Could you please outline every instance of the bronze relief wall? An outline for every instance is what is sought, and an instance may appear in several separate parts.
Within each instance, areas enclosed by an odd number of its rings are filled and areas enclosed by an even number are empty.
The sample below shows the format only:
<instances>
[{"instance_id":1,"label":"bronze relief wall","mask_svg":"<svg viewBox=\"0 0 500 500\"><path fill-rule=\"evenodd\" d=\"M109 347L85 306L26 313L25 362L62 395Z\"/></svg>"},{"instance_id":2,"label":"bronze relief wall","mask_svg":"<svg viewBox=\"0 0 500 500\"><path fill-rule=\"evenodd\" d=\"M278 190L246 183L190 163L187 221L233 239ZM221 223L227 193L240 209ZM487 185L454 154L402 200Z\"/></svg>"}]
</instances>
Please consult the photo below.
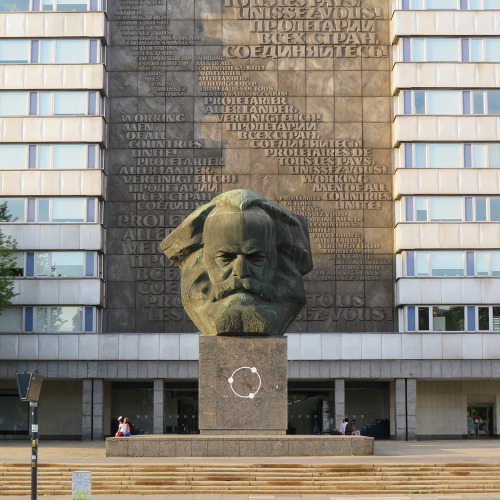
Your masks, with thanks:
<instances>
[{"instance_id":1,"label":"bronze relief wall","mask_svg":"<svg viewBox=\"0 0 500 500\"><path fill-rule=\"evenodd\" d=\"M107 297L104 331L163 332L197 331L182 308L180 298L180 273L164 256L158 244L194 210L222 192L238 188L251 189L290 210L308 217L315 268L304 278L308 302L289 332L340 332L393 331L393 243L390 74L388 0L109 0L110 38L107 55L109 133L105 222L107 229L106 269Z\"/></svg>"}]
</instances>

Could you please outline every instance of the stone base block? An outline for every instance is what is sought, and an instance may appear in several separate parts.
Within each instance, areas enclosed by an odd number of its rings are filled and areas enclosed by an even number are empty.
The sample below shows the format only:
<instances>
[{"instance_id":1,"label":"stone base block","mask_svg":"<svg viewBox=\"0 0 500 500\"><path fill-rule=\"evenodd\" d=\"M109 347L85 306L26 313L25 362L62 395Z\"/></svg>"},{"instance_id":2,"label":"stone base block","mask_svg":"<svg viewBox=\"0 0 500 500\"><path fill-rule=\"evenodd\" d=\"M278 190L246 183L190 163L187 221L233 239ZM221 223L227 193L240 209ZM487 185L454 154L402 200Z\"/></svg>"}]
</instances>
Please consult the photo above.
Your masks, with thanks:
<instances>
[{"instance_id":1,"label":"stone base block","mask_svg":"<svg viewBox=\"0 0 500 500\"><path fill-rule=\"evenodd\" d=\"M374 447L374 441L372 437L356 436L330 436L260 435L245 436L228 434L223 436L195 435L168 435L135 436L128 438L106 438L106 457L126 456L135 457L264 457L353 456L366 456L373 455Z\"/></svg>"},{"instance_id":2,"label":"stone base block","mask_svg":"<svg viewBox=\"0 0 500 500\"><path fill-rule=\"evenodd\" d=\"M226 337L200 337L199 344L199 428L201 434L250 434L285 435L288 423L287 354L287 338Z\"/></svg>"}]
</instances>

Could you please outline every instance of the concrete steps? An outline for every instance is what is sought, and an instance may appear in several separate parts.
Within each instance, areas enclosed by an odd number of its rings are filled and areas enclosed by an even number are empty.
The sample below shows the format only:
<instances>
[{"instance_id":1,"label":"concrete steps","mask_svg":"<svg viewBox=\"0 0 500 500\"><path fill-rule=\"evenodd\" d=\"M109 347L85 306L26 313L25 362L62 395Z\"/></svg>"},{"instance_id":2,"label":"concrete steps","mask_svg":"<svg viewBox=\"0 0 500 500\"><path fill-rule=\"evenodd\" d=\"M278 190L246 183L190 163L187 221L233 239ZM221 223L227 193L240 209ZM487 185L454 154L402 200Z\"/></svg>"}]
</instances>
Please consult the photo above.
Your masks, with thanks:
<instances>
[{"instance_id":1,"label":"concrete steps","mask_svg":"<svg viewBox=\"0 0 500 500\"><path fill-rule=\"evenodd\" d=\"M465 493L500 492L500 464L404 464L375 464L256 464L219 465L211 464L185 465L131 464L40 464L38 474L38 493L46 495L63 495L71 492L72 472L78 470L92 471L92 494L144 494L229 493L252 494L315 493L375 494L442 493ZM30 495L31 468L29 464L0 464L0 495Z\"/></svg>"}]
</instances>

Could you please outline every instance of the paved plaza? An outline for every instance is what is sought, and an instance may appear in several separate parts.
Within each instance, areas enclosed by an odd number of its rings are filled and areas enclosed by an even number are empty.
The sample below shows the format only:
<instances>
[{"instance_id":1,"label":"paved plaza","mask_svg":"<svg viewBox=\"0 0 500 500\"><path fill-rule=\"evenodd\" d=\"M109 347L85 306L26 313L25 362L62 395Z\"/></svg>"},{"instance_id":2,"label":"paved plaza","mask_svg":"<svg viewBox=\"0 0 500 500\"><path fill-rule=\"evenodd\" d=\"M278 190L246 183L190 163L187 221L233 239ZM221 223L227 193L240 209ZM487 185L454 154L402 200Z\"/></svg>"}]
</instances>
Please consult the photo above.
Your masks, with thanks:
<instances>
[{"instance_id":1,"label":"paved plaza","mask_svg":"<svg viewBox=\"0 0 500 500\"><path fill-rule=\"evenodd\" d=\"M229 463L241 464L248 463L328 463L337 464L342 463L363 464L372 463L376 464L431 463L500 463L500 440L455 440L406 442L402 441L375 441L375 456L359 457L296 457L242 458L238 457L224 458L191 458L187 459L163 457L159 458L149 457L105 457L105 443L93 441L40 441L39 450L39 463L93 463L141 463L184 464ZM25 440L0 442L0 463L30 463L30 442Z\"/></svg>"},{"instance_id":2,"label":"paved plaza","mask_svg":"<svg viewBox=\"0 0 500 500\"><path fill-rule=\"evenodd\" d=\"M361 464L373 463L378 464L437 464L456 463L481 464L500 463L500 440L459 440L455 441L433 441L411 442L375 441L375 457L305 457L282 458L229 458L230 463L246 464L264 463ZM79 464L121 463L154 464L179 464L228 463L228 458L200 458L192 459L166 458L105 457L104 442L72 442L40 441L39 456L40 463ZM349 498L353 500L362 500L387 498L392 500L415 499L418 494L400 495L319 494L296 494L291 490L290 493L273 495L252 495L224 494L148 495L146 500L253 500L284 500L288 499L315 500L332 500L342 498ZM30 463L30 448L28 440L0 442L0 464L22 463ZM425 499L468 500L494 499L499 500L500 493L481 493L475 494L421 494ZM29 496L0 496L0 500L29 500ZM119 496L119 500L138 500L140 495L123 494ZM93 495L93 499L108 500L115 499L116 495ZM50 500L69 499L70 495L50 496Z\"/></svg>"}]
</instances>

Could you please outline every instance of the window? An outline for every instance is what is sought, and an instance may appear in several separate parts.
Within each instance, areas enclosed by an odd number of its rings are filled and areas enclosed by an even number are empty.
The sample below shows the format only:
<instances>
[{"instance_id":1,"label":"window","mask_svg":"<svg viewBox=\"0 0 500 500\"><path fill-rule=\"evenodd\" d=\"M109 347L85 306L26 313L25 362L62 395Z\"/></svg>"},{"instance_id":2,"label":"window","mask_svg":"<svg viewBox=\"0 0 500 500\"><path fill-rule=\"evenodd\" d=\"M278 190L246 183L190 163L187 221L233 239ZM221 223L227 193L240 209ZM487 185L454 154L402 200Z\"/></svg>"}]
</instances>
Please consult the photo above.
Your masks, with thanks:
<instances>
[{"instance_id":1,"label":"window","mask_svg":"<svg viewBox=\"0 0 500 500\"><path fill-rule=\"evenodd\" d=\"M73 64L96 63L100 62L100 41L96 40L76 39L60 39L56 40L41 40L40 61L44 63Z\"/></svg>"},{"instance_id":2,"label":"window","mask_svg":"<svg viewBox=\"0 0 500 500\"><path fill-rule=\"evenodd\" d=\"M19 9L20 10L30 10L36 11L41 10L48 12L52 11L69 12L97 11L102 9L100 0L32 0L31 10L28 1L27 3L27 8Z\"/></svg>"},{"instance_id":3,"label":"window","mask_svg":"<svg viewBox=\"0 0 500 500\"><path fill-rule=\"evenodd\" d=\"M441 90L416 90L412 91L403 91L403 108L404 114L418 114L441 115L456 115L461 114L461 91Z\"/></svg>"},{"instance_id":4,"label":"window","mask_svg":"<svg viewBox=\"0 0 500 500\"><path fill-rule=\"evenodd\" d=\"M419 143L417 144L407 143L402 145L399 151L395 149L396 157L396 165L400 168L500 168L500 144L496 143L472 143L468 144L450 143Z\"/></svg>"},{"instance_id":5,"label":"window","mask_svg":"<svg viewBox=\"0 0 500 500\"><path fill-rule=\"evenodd\" d=\"M430 200L430 221L462 221L462 199L459 197L432 197Z\"/></svg>"},{"instance_id":6,"label":"window","mask_svg":"<svg viewBox=\"0 0 500 500\"><path fill-rule=\"evenodd\" d=\"M25 92L0 92L0 116L20 116L28 114L28 94Z\"/></svg>"},{"instance_id":7,"label":"window","mask_svg":"<svg viewBox=\"0 0 500 500\"><path fill-rule=\"evenodd\" d=\"M488 259L489 255L488 252L476 252L476 270L477 276L488 276L489 274L489 266Z\"/></svg>"},{"instance_id":8,"label":"window","mask_svg":"<svg viewBox=\"0 0 500 500\"><path fill-rule=\"evenodd\" d=\"M433 306L433 331L464 331L464 306Z\"/></svg>"},{"instance_id":9,"label":"window","mask_svg":"<svg viewBox=\"0 0 500 500\"><path fill-rule=\"evenodd\" d=\"M0 0L0 12L28 11L30 10L30 0Z\"/></svg>"},{"instance_id":10,"label":"window","mask_svg":"<svg viewBox=\"0 0 500 500\"><path fill-rule=\"evenodd\" d=\"M80 92L62 92L58 93L54 93L54 109L53 114L58 115L81 115L85 114L86 106L86 93Z\"/></svg>"},{"instance_id":11,"label":"window","mask_svg":"<svg viewBox=\"0 0 500 500\"><path fill-rule=\"evenodd\" d=\"M500 306L496 305L492 306L477 305L465 306L461 305L453 306L413 306L409 305L402 310L405 314L406 322L404 327L406 331L412 332L417 331L455 332L466 331L470 332L493 331L500 331ZM430 318L432 318L432 326L430 323Z\"/></svg>"},{"instance_id":12,"label":"window","mask_svg":"<svg viewBox=\"0 0 500 500\"><path fill-rule=\"evenodd\" d=\"M421 331L428 331L430 326L429 317L429 308L427 307L418 307L418 329Z\"/></svg>"},{"instance_id":13,"label":"window","mask_svg":"<svg viewBox=\"0 0 500 500\"><path fill-rule=\"evenodd\" d=\"M492 307L492 321L490 324L492 330L495 331L500 331L500 307Z\"/></svg>"},{"instance_id":14,"label":"window","mask_svg":"<svg viewBox=\"0 0 500 500\"><path fill-rule=\"evenodd\" d=\"M439 9L456 9L457 7L457 0L427 0L427 3L426 8L430 10Z\"/></svg>"},{"instance_id":15,"label":"window","mask_svg":"<svg viewBox=\"0 0 500 500\"><path fill-rule=\"evenodd\" d=\"M466 251L457 251L437 250L432 252L424 251L407 251L403 252L403 261L405 265L405 269L404 276L430 276L434 277L455 276L500 276L500 251L495 250L489 251L478 250Z\"/></svg>"},{"instance_id":16,"label":"window","mask_svg":"<svg viewBox=\"0 0 500 500\"><path fill-rule=\"evenodd\" d=\"M414 220L421 221L427 221L427 200L426 198L422 198L418 197L420 198L416 198L415 202L416 210L416 219Z\"/></svg>"},{"instance_id":17,"label":"window","mask_svg":"<svg viewBox=\"0 0 500 500\"><path fill-rule=\"evenodd\" d=\"M24 326L22 331L40 333L78 333L87 332L91 333L97 331L97 311L95 307L83 306L29 306L22 308L11 308L20 310L22 316L24 310Z\"/></svg>"},{"instance_id":18,"label":"window","mask_svg":"<svg viewBox=\"0 0 500 500\"><path fill-rule=\"evenodd\" d=\"M55 223L76 222L95 222L99 221L98 202L97 198L61 198L0 198L0 222L51 222Z\"/></svg>"},{"instance_id":19,"label":"window","mask_svg":"<svg viewBox=\"0 0 500 500\"><path fill-rule=\"evenodd\" d=\"M408 251L404 252L405 271L404 276L412 276L423 277L428 276L437 277L468 276L474 276L474 252L454 251L448 251L441 250L432 252L424 251ZM488 275L487 266L486 268L486 275Z\"/></svg>"},{"instance_id":20,"label":"window","mask_svg":"<svg viewBox=\"0 0 500 500\"><path fill-rule=\"evenodd\" d=\"M85 200L77 198L55 198L53 201L53 205L52 222L84 222L85 218Z\"/></svg>"},{"instance_id":21,"label":"window","mask_svg":"<svg viewBox=\"0 0 500 500\"><path fill-rule=\"evenodd\" d=\"M0 222L23 222L25 219L25 199L21 198L0 198Z\"/></svg>"},{"instance_id":22,"label":"window","mask_svg":"<svg viewBox=\"0 0 500 500\"><path fill-rule=\"evenodd\" d=\"M433 115L460 114L460 91L428 91L429 114Z\"/></svg>"},{"instance_id":23,"label":"window","mask_svg":"<svg viewBox=\"0 0 500 500\"><path fill-rule=\"evenodd\" d=\"M481 330L488 330L490 329L489 324L489 308L487 307L478 307L478 329Z\"/></svg>"},{"instance_id":24,"label":"window","mask_svg":"<svg viewBox=\"0 0 500 500\"><path fill-rule=\"evenodd\" d=\"M404 62L500 62L500 38L437 38L433 37L431 38L402 38L402 43L398 46L399 50L399 59Z\"/></svg>"},{"instance_id":25,"label":"window","mask_svg":"<svg viewBox=\"0 0 500 500\"><path fill-rule=\"evenodd\" d=\"M53 160L54 168L59 169L85 169L87 165L86 151L86 147L83 145L55 145L53 148L54 159Z\"/></svg>"},{"instance_id":26,"label":"window","mask_svg":"<svg viewBox=\"0 0 500 500\"><path fill-rule=\"evenodd\" d=\"M401 8L404 10L445 10L443 9L452 10L500 10L500 6L497 0L401 0Z\"/></svg>"},{"instance_id":27,"label":"window","mask_svg":"<svg viewBox=\"0 0 500 500\"><path fill-rule=\"evenodd\" d=\"M84 329L82 328L83 316L83 307L51 307L47 308L49 317L47 322L51 332L55 332L59 333L68 332L73 333L80 332Z\"/></svg>"},{"instance_id":28,"label":"window","mask_svg":"<svg viewBox=\"0 0 500 500\"><path fill-rule=\"evenodd\" d=\"M14 252L13 257L15 261L14 265L12 269L12 275L18 277L24 276L25 270L25 264L24 253L20 252Z\"/></svg>"},{"instance_id":29,"label":"window","mask_svg":"<svg viewBox=\"0 0 500 500\"><path fill-rule=\"evenodd\" d=\"M492 276L500 276L500 252L498 251L492 251L491 254L491 272Z\"/></svg>"},{"instance_id":30,"label":"window","mask_svg":"<svg viewBox=\"0 0 500 500\"><path fill-rule=\"evenodd\" d=\"M437 38L427 39L428 61L447 61L456 62L460 61L460 45L458 39Z\"/></svg>"},{"instance_id":31,"label":"window","mask_svg":"<svg viewBox=\"0 0 500 500\"><path fill-rule=\"evenodd\" d=\"M94 39L59 39L55 40L45 39L40 40L34 39L30 40L26 39L21 40L15 39L4 39L0 41L0 63L5 64L21 64L34 63L51 64L55 63L64 64L74 64L97 63L101 62L101 58L102 46L100 40Z\"/></svg>"},{"instance_id":32,"label":"window","mask_svg":"<svg viewBox=\"0 0 500 500\"><path fill-rule=\"evenodd\" d=\"M22 326L22 308L16 308L7 308L2 311L0 318L0 332L5 333L19 333L23 331Z\"/></svg>"},{"instance_id":33,"label":"window","mask_svg":"<svg viewBox=\"0 0 500 500\"><path fill-rule=\"evenodd\" d=\"M426 252L416 252L416 259L417 267L416 265L417 271L417 276L428 276L429 274L429 254Z\"/></svg>"},{"instance_id":34,"label":"window","mask_svg":"<svg viewBox=\"0 0 500 500\"><path fill-rule=\"evenodd\" d=\"M487 97L488 109L488 114L500 114L500 91L496 90L491 90L486 92Z\"/></svg>"},{"instance_id":35,"label":"window","mask_svg":"<svg viewBox=\"0 0 500 500\"><path fill-rule=\"evenodd\" d=\"M41 277L48 277L52 275L49 271L50 267L50 254L47 252L36 252L36 276Z\"/></svg>"},{"instance_id":36,"label":"window","mask_svg":"<svg viewBox=\"0 0 500 500\"><path fill-rule=\"evenodd\" d=\"M57 40L55 44L56 45L55 62L64 64L73 63L84 63L89 61L87 42L84 40Z\"/></svg>"},{"instance_id":37,"label":"window","mask_svg":"<svg viewBox=\"0 0 500 500\"><path fill-rule=\"evenodd\" d=\"M51 256L51 277L77 277L84 276L85 270L84 271L85 263L85 256L84 252L53 252Z\"/></svg>"},{"instance_id":38,"label":"window","mask_svg":"<svg viewBox=\"0 0 500 500\"><path fill-rule=\"evenodd\" d=\"M477 329L480 331L500 331L500 307L498 306L488 307L490 306L478 306L478 322Z\"/></svg>"},{"instance_id":39,"label":"window","mask_svg":"<svg viewBox=\"0 0 500 500\"><path fill-rule=\"evenodd\" d=\"M500 221L500 197L476 197L442 196L422 197L403 197L403 201L400 206L405 212L403 220L407 222L417 221L421 222L432 221L438 222L443 221L464 221L468 222L473 221L477 222Z\"/></svg>"},{"instance_id":40,"label":"window","mask_svg":"<svg viewBox=\"0 0 500 500\"><path fill-rule=\"evenodd\" d=\"M82 0L56 0L56 10L59 11L71 12L82 11L87 11L88 7L87 2L82 2ZM98 10L96 9L90 9L93 10Z\"/></svg>"},{"instance_id":41,"label":"window","mask_svg":"<svg viewBox=\"0 0 500 500\"><path fill-rule=\"evenodd\" d=\"M2 158L2 170L43 169L74 169L101 168L100 150L97 145L73 144L39 145L13 144L0 144L0 158Z\"/></svg>"},{"instance_id":42,"label":"window","mask_svg":"<svg viewBox=\"0 0 500 500\"><path fill-rule=\"evenodd\" d=\"M101 98L99 92L85 92L81 91L69 92L65 91L43 92L22 92L0 91L0 116L47 115L93 115L100 114L101 110Z\"/></svg>"},{"instance_id":43,"label":"window","mask_svg":"<svg viewBox=\"0 0 500 500\"><path fill-rule=\"evenodd\" d=\"M431 168L456 168L461 162L461 149L460 145L450 144L429 144L429 164Z\"/></svg>"},{"instance_id":44,"label":"window","mask_svg":"<svg viewBox=\"0 0 500 500\"><path fill-rule=\"evenodd\" d=\"M30 63L30 40L7 40L3 39L5 40L0 40L0 63L4 64L7 63Z\"/></svg>"},{"instance_id":45,"label":"window","mask_svg":"<svg viewBox=\"0 0 500 500\"><path fill-rule=\"evenodd\" d=\"M399 102L399 106L406 115L416 114L439 115L456 115L483 114L496 115L500 114L500 90L491 90L487 91L483 90L466 91L444 90L406 90L400 93Z\"/></svg>"},{"instance_id":46,"label":"window","mask_svg":"<svg viewBox=\"0 0 500 500\"><path fill-rule=\"evenodd\" d=\"M432 272L432 276L465 276L464 256L463 252L453 252L443 251L441 252L431 252Z\"/></svg>"},{"instance_id":47,"label":"window","mask_svg":"<svg viewBox=\"0 0 500 500\"><path fill-rule=\"evenodd\" d=\"M2 144L0 147L0 157L2 158L2 162L1 166L2 170L9 170L26 169L28 164L27 149L26 145L20 144Z\"/></svg>"}]
</instances>

